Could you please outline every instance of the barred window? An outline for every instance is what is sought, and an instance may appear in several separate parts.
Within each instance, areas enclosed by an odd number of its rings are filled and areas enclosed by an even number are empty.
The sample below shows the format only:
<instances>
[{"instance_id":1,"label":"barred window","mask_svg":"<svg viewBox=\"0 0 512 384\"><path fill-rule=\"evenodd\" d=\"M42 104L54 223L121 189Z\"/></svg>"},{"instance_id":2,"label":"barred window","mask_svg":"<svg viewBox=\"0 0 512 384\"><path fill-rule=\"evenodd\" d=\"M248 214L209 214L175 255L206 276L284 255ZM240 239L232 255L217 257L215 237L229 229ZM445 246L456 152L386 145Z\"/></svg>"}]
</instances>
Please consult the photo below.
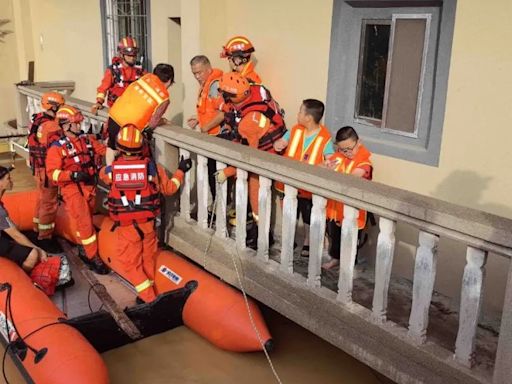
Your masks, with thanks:
<instances>
[{"instance_id":1,"label":"barred window","mask_svg":"<svg viewBox=\"0 0 512 384\"><path fill-rule=\"evenodd\" d=\"M130 36L136 39L139 49L139 55L138 59L146 70L151 70L150 53L150 47L149 0L101 0L102 22L104 45L104 56L105 66L110 65L113 57L117 55L117 48L119 40L123 37Z\"/></svg>"}]
</instances>

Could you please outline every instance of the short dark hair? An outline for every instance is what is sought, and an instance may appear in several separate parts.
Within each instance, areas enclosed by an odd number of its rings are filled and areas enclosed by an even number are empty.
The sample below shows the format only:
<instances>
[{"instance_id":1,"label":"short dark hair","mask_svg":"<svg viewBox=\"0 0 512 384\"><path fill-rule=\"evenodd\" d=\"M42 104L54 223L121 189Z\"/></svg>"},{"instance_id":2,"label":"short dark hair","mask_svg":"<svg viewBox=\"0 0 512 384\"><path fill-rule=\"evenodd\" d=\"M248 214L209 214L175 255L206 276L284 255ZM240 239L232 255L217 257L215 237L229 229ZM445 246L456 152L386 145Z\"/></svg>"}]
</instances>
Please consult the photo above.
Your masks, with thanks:
<instances>
[{"instance_id":1,"label":"short dark hair","mask_svg":"<svg viewBox=\"0 0 512 384\"><path fill-rule=\"evenodd\" d=\"M7 167L3 166L0 166L0 179L2 179L15 168L11 165Z\"/></svg>"},{"instance_id":2,"label":"short dark hair","mask_svg":"<svg viewBox=\"0 0 512 384\"><path fill-rule=\"evenodd\" d=\"M174 82L174 70L171 64L160 63L154 68L153 73L155 75L164 83L169 81L170 80L172 85Z\"/></svg>"},{"instance_id":3,"label":"short dark hair","mask_svg":"<svg viewBox=\"0 0 512 384\"><path fill-rule=\"evenodd\" d=\"M197 64L210 65L212 65L211 64L208 58L204 55L196 55L191 59L190 64L192 66Z\"/></svg>"},{"instance_id":4,"label":"short dark hair","mask_svg":"<svg viewBox=\"0 0 512 384\"><path fill-rule=\"evenodd\" d=\"M316 124L318 124L321 120L323 116L325 108L324 103L318 100L314 99L306 99L301 103L304 105L305 113L312 116Z\"/></svg>"},{"instance_id":5,"label":"short dark hair","mask_svg":"<svg viewBox=\"0 0 512 384\"><path fill-rule=\"evenodd\" d=\"M344 126L337 131L335 141L336 139L336 143L347 140L348 139L352 139L355 141L359 140L359 137L357 133L353 127L349 126Z\"/></svg>"}]
</instances>

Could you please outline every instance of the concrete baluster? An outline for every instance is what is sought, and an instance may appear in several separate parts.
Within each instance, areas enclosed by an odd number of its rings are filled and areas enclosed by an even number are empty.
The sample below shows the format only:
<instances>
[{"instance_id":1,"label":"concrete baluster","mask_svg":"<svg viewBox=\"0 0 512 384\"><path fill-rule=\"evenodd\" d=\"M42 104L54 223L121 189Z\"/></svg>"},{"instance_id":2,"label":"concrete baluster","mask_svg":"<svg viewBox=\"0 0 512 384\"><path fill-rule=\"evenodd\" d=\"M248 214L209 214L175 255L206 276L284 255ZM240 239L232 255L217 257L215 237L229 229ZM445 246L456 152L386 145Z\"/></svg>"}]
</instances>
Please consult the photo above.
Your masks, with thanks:
<instances>
[{"instance_id":1,"label":"concrete baluster","mask_svg":"<svg viewBox=\"0 0 512 384\"><path fill-rule=\"evenodd\" d=\"M226 238L227 236L226 215L227 217L227 181L221 184L216 183L216 209L215 213L216 217L216 228L215 235L221 238ZM216 161L216 167L217 171L219 171L226 168L226 164Z\"/></svg>"},{"instance_id":2,"label":"concrete baluster","mask_svg":"<svg viewBox=\"0 0 512 384\"><path fill-rule=\"evenodd\" d=\"M236 244L238 249L242 250L246 248L246 243L247 233L246 229L247 225L247 213L248 191L248 172L237 167L236 192L236 218L237 222L236 231Z\"/></svg>"},{"instance_id":3,"label":"concrete baluster","mask_svg":"<svg viewBox=\"0 0 512 384\"><path fill-rule=\"evenodd\" d=\"M297 188L287 185L285 185L282 215L282 236L280 269L285 272L292 274L293 270L294 244L297 216Z\"/></svg>"},{"instance_id":4,"label":"concrete baluster","mask_svg":"<svg viewBox=\"0 0 512 384\"><path fill-rule=\"evenodd\" d=\"M323 196L313 195L312 201L313 205L311 214L310 235L310 255L308 265L308 273L307 284L312 287L319 287L321 284L321 266L326 224L326 205L327 201Z\"/></svg>"},{"instance_id":5,"label":"concrete baluster","mask_svg":"<svg viewBox=\"0 0 512 384\"><path fill-rule=\"evenodd\" d=\"M207 158L201 155L197 155L197 205L197 216L198 226L203 229L208 228L208 206L209 186L208 179Z\"/></svg>"},{"instance_id":6,"label":"concrete baluster","mask_svg":"<svg viewBox=\"0 0 512 384\"><path fill-rule=\"evenodd\" d=\"M357 223L358 213L358 209L344 204L344 218L342 223L341 236L340 267L338 286L338 292L337 299L342 302L347 304L352 302L352 295L354 268L357 252L358 230Z\"/></svg>"},{"instance_id":7,"label":"concrete baluster","mask_svg":"<svg viewBox=\"0 0 512 384\"><path fill-rule=\"evenodd\" d=\"M269 237L271 217L271 212L272 194L271 192L272 180L261 176L259 178L259 193L258 197L259 207L258 233L257 250L257 256L265 262L269 260Z\"/></svg>"}]
</instances>

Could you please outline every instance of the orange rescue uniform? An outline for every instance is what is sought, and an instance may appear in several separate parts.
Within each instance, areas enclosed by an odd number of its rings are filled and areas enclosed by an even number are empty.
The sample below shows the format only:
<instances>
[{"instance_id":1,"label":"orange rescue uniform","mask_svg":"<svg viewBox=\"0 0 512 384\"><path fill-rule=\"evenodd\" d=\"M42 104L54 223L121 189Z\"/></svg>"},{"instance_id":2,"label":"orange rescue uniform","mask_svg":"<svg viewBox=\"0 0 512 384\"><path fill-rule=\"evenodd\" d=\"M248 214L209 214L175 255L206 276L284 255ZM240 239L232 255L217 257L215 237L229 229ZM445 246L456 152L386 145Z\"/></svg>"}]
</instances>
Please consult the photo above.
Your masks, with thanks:
<instances>
[{"instance_id":1,"label":"orange rescue uniform","mask_svg":"<svg viewBox=\"0 0 512 384\"><path fill-rule=\"evenodd\" d=\"M52 144L48 151L46 162L46 170L48 178L60 188L61 192L69 218L76 223L77 231L77 236L80 240L89 259L97 255L97 244L96 233L92 221L92 212L94 207L96 186L95 180L88 183L72 181L71 176L73 172L86 172L93 178L98 174L94 159L98 155L104 156L106 152L106 147L100 143L91 135L81 134L82 135L69 137L64 136Z\"/></svg>"},{"instance_id":2,"label":"orange rescue uniform","mask_svg":"<svg viewBox=\"0 0 512 384\"><path fill-rule=\"evenodd\" d=\"M255 70L255 64L251 61L249 61L244 67L240 74L246 78L250 83L261 84L262 81L261 78Z\"/></svg>"},{"instance_id":3,"label":"orange rescue uniform","mask_svg":"<svg viewBox=\"0 0 512 384\"><path fill-rule=\"evenodd\" d=\"M62 130L56 121L50 120L42 123L37 130L36 136L39 148L37 161L33 163L36 186L38 193L33 221L35 231L39 233L38 239L48 239L52 237L55 225L55 219L58 207L58 189L47 177L45 165L48 147L62 136Z\"/></svg>"},{"instance_id":4,"label":"orange rescue uniform","mask_svg":"<svg viewBox=\"0 0 512 384\"><path fill-rule=\"evenodd\" d=\"M150 302L156 299L156 293L153 286L155 267L155 257L157 250L158 241L156 233L154 220L140 220L134 223L120 222L114 227L116 238L116 254L114 255L123 267L122 276L128 280L135 288L139 297L146 302ZM150 187L153 194L172 195L178 191L183 180L184 174L181 170L177 170L170 180L163 167L157 164L156 171L151 172L149 168L147 173L150 177ZM112 169L117 165L115 160L110 167L104 167L100 172L100 178L108 185L112 185ZM142 157L125 157L125 162L140 160ZM109 201L109 209L112 217L112 206ZM112 189L108 199L112 201ZM154 211L159 211L159 207L153 207ZM135 204L132 200L129 204ZM150 163L154 168L154 163Z\"/></svg>"}]
</instances>

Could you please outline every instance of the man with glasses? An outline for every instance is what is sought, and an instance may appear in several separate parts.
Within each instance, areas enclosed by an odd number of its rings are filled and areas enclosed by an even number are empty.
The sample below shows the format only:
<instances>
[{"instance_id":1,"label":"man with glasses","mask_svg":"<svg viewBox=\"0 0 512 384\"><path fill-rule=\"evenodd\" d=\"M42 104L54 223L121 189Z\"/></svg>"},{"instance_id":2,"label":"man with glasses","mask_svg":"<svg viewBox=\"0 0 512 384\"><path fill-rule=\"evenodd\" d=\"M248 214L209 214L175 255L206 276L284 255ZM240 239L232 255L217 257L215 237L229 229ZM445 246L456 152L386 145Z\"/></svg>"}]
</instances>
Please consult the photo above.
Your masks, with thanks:
<instances>
[{"instance_id":1,"label":"man with glasses","mask_svg":"<svg viewBox=\"0 0 512 384\"><path fill-rule=\"evenodd\" d=\"M326 160L325 164L328 168L338 172L364 178L371 181L373 168L371 160L371 154L368 150L362 143L356 131L350 126L344 126L337 131L334 147L337 152ZM339 265L340 253L341 227L344 217L343 212L344 206L342 202L332 200L328 200L326 208L327 224L327 233L330 240L329 255L332 259L321 266L325 269L332 269ZM357 221L358 229L361 230L365 227L367 219L367 212L363 210L359 210L359 215Z\"/></svg>"},{"instance_id":2,"label":"man with glasses","mask_svg":"<svg viewBox=\"0 0 512 384\"><path fill-rule=\"evenodd\" d=\"M118 47L119 56L115 56L112 60L112 64L106 69L105 73L100 85L97 89L96 103L91 107L91 112L96 114L98 110L103 108L103 104L106 98L109 109L113 105L116 100L130 84L143 76L147 72L137 62L138 48L136 40L130 36L122 38L119 42Z\"/></svg>"}]
</instances>

